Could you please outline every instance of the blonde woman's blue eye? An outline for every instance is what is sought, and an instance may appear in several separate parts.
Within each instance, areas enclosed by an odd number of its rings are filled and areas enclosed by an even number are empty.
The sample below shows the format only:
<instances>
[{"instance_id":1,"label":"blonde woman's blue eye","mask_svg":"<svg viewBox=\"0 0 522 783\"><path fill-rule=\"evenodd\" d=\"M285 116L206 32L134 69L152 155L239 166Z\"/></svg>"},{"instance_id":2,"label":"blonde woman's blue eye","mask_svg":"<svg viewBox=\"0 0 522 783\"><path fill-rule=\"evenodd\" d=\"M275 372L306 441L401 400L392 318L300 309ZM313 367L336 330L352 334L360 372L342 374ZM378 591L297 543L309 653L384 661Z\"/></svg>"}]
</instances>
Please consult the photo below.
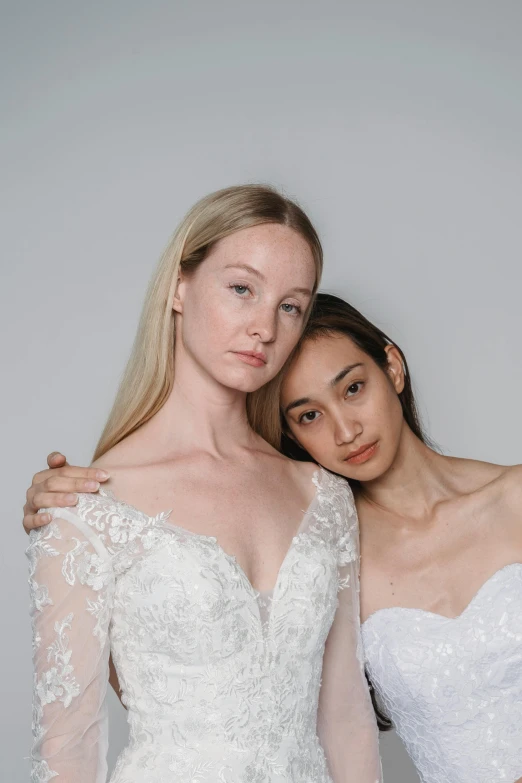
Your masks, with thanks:
<instances>
[{"instance_id":1,"label":"blonde woman's blue eye","mask_svg":"<svg viewBox=\"0 0 522 783\"><path fill-rule=\"evenodd\" d=\"M239 295L242 296L247 292L250 291L248 287L244 285L235 284L230 287Z\"/></svg>"},{"instance_id":2,"label":"blonde woman's blue eye","mask_svg":"<svg viewBox=\"0 0 522 783\"><path fill-rule=\"evenodd\" d=\"M285 303L280 306L284 309L284 312L289 313L299 314L301 312L301 308L299 306L288 303Z\"/></svg>"}]
</instances>

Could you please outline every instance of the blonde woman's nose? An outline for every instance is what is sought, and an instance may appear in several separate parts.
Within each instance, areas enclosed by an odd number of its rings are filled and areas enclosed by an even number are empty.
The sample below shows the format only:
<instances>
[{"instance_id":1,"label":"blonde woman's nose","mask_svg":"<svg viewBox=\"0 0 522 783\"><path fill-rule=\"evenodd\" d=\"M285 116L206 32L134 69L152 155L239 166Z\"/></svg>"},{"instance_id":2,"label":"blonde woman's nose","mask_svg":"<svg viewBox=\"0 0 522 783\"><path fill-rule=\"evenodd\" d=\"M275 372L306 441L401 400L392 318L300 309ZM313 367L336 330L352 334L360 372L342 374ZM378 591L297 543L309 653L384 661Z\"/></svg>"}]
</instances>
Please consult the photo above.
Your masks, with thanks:
<instances>
[{"instance_id":1,"label":"blonde woman's nose","mask_svg":"<svg viewBox=\"0 0 522 783\"><path fill-rule=\"evenodd\" d=\"M259 309L253 316L248 331L250 336L257 337L263 342L271 342L275 340L277 332L277 319L274 313L268 308Z\"/></svg>"}]
</instances>

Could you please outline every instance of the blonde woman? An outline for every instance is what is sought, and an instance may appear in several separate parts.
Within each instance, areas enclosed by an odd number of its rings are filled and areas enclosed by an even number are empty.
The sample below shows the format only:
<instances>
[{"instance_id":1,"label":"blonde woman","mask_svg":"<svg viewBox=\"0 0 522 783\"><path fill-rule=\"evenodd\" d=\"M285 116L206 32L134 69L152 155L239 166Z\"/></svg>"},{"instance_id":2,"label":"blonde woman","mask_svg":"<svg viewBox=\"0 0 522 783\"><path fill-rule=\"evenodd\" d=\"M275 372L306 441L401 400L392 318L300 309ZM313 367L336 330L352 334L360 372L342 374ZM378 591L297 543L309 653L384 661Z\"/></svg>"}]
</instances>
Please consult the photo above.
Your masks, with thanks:
<instances>
[{"instance_id":1,"label":"blonde woman","mask_svg":"<svg viewBox=\"0 0 522 783\"><path fill-rule=\"evenodd\" d=\"M311 223L298 206L267 187L243 186L217 192L197 203L177 229L152 282L130 362L86 479L108 482L95 493L54 499L50 524L32 533L30 548L35 660L33 781L65 780L69 783L99 783L106 778L107 721L105 704L110 654L128 714L131 736L111 778L114 783L247 783L373 783L381 779L376 726L360 658L357 523L349 484L312 464L288 460L255 433L248 422L256 410L256 392L280 371L303 331L321 273L322 249ZM71 486L64 470L59 477L43 478L49 491Z\"/></svg>"}]
</instances>

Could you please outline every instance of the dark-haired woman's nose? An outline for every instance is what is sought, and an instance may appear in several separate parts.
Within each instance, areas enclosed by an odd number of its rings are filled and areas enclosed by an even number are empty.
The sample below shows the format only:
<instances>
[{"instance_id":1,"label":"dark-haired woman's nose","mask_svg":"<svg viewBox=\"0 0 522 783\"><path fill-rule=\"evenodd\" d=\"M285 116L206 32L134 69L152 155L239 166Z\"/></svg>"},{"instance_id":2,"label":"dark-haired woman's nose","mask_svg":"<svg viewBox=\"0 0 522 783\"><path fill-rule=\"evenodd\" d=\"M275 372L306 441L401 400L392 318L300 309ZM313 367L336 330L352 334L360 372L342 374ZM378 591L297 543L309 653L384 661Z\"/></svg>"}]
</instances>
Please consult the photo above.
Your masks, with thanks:
<instances>
[{"instance_id":1,"label":"dark-haired woman's nose","mask_svg":"<svg viewBox=\"0 0 522 783\"><path fill-rule=\"evenodd\" d=\"M343 415L339 415L335 417L334 424L334 438L337 446L342 446L353 442L358 436L362 434L362 426L356 421L348 417L345 410Z\"/></svg>"}]
</instances>

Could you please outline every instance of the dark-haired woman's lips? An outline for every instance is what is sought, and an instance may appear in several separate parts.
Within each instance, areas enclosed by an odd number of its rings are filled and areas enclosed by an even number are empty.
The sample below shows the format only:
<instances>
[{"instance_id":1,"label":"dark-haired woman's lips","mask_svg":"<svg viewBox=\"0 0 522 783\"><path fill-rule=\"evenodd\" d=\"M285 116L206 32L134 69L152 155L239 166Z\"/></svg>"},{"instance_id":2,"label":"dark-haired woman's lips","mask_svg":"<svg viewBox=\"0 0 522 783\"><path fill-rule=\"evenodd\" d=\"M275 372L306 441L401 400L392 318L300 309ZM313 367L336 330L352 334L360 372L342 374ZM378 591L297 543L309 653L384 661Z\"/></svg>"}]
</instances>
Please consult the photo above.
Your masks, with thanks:
<instances>
[{"instance_id":1,"label":"dark-haired woman's lips","mask_svg":"<svg viewBox=\"0 0 522 783\"><path fill-rule=\"evenodd\" d=\"M350 464L362 464L366 462L373 457L377 448L378 444L376 441L375 443L363 446L359 449L346 457L344 461Z\"/></svg>"}]
</instances>

